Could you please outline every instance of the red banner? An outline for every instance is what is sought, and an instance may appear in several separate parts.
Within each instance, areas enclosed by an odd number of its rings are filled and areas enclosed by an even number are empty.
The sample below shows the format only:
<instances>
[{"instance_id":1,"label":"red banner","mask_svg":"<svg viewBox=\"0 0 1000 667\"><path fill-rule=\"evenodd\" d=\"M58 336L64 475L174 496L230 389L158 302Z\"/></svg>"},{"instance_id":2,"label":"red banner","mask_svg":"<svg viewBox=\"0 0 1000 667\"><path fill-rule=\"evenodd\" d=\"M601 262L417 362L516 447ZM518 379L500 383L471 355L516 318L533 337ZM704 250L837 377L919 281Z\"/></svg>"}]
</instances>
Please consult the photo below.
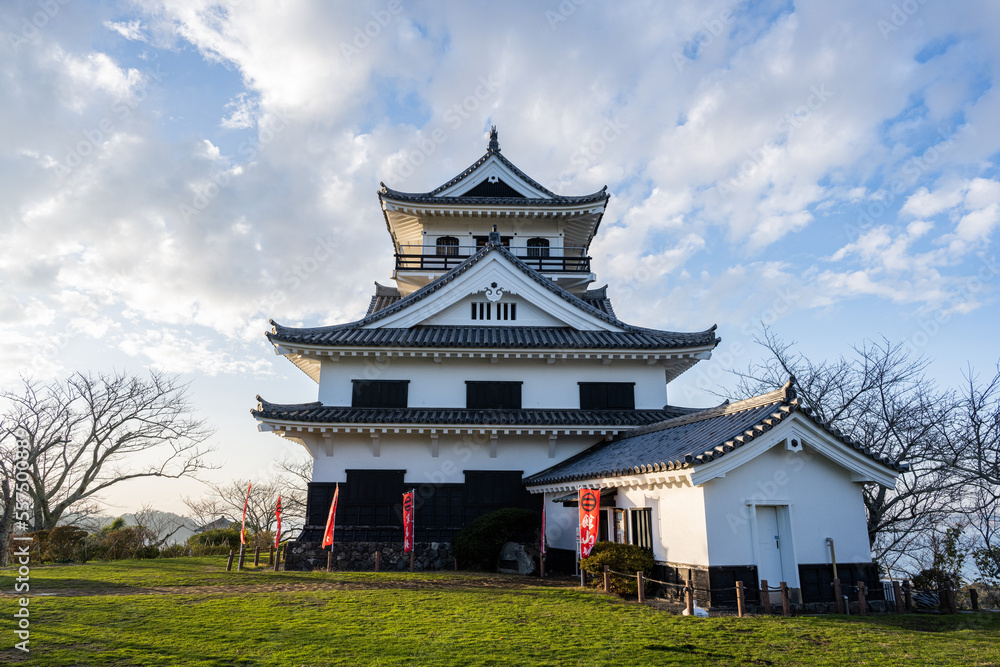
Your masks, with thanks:
<instances>
[{"instance_id":1,"label":"red banner","mask_svg":"<svg viewBox=\"0 0 1000 667\"><path fill-rule=\"evenodd\" d=\"M339 483L335 486L335 491L331 505L322 543L322 548L328 546L332 547L335 527L335 516L339 493Z\"/></svg>"},{"instance_id":2,"label":"red banner","mask_svg":"<svg viewBox=\"0 0 1000 667\"><path fill-rule=\"evenodd\" d=\"M281 514L282 510L281 505L281 497L279 493L276 510L275 512L277 521L277 528L275 534L275 549L279 548L280 543L281 527Z\"/></svg>"},{"instance_id":3,"label":"red banner","mask_svg":"<svg viewBox=\"0 0 1000 667\"><path fill-rule=\"evenodd\" d=\"M240 534L241 544L246 545L245 534L245 524L248 502L252 483L248 483L248 487L247 494L245 501L241 525L241 529Z\"/></svg>"},{"instance_id":4,"label":"red banner","mask_svg":"<svg viewBox=\"0 0 1000 667\"><path fill-rule=\"evenodd\" d=\"M414 543L414 492L411 491L403 494L403 512L404 534L404 553L413 551Z\"/></svg>"},{"instance_id":5,"label":"red banner","mask_svg":"<svg viewBox=\"0 0 1000 667\"><path fill-rule=\"evenodd\" d=\"M546 509L545 500L543 496L543 505L541 521L541 534L540 553L544 555L546 552L546 538L545 534L546 526Z\"/></svg>"},{"instance_id":6,"label":"red banner","mask_svg":"<svg viewBox=\"0 0 1000 667\"><path fill-rule=\"evenodd\" d=\"M599 528L600 490L590 489L579 489L579 507L580 541L581 558L587 558L597 540Z\"/></svg>"}]
</instances>

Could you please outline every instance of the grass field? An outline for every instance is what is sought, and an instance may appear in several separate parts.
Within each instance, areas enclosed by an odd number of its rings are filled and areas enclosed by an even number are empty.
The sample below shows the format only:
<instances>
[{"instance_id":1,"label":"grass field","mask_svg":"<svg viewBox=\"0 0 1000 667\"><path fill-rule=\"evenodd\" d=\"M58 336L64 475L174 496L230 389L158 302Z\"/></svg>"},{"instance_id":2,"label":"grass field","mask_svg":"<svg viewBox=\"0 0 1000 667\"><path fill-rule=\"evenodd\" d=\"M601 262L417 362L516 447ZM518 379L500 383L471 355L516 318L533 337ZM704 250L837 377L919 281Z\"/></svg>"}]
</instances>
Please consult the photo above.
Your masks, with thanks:
<instances>
[{"instance_id":1,"label":"grass field","mask_svg":"<svg viewBox=\"0 0 1000 667\"><path fill-rule=\"evenodd\" d=\"M867 617L723 618L694 619L674 616L562 582L540 584L537 579L460 573L408 574L270 572L265 569L226 573L222 556L37 567L30 569L30 655L14 649L13 614L18 607L13 570L0 570L0 612L4 619L0 663L43 665L630 665L1000 665L1000 614L920 615Z\"/></svg>"}]
</instances>

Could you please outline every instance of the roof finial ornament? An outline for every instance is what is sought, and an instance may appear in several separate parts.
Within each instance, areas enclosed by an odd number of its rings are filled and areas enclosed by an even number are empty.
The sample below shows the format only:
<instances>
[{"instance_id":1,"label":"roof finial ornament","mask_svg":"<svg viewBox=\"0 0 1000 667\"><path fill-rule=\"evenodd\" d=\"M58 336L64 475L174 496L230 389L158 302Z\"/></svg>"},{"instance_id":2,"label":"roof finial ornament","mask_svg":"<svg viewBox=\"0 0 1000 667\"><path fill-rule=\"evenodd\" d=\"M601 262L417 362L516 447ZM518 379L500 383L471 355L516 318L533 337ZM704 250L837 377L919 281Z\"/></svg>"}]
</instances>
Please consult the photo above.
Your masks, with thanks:
<instances>
[{"instance_id":1,"label":"roof finial ornament","mask_svg":"<svg viewBox=\"0 0 1000 667\"><path fill-rule=\"evenodd\" d=\"M490 132L490 139L488 147L488 152L500 152L500 149L498 141L498 134L497 127L493 125Z\"/></svg>"}]
</instances>

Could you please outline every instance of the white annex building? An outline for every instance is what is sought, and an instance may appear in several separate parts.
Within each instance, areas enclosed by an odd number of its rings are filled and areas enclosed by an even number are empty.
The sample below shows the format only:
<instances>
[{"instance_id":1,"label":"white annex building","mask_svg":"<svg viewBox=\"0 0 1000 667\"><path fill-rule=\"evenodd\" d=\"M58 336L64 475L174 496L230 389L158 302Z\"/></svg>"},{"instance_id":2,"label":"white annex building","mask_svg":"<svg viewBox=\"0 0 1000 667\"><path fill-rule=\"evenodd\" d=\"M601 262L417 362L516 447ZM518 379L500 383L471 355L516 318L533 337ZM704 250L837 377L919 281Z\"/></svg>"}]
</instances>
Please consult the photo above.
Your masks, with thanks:
<instances>
[{"instance_id":1,"label":"white annex building","mask_svg":"<svg viewBox=\"0 0 1000 667\"><path fill-rule=\"evenodd\" d=\"M303 541L319 539L336 483L341 489L337 515L337 541L402 541L400 506L403 490L417 489L416 533L418 541L447 541L472 519L500 507L546 508L550 567L572 570L577 544L576 492L582 487L603 489L601 537L651 548L657 562L656 578L676 580L692 575L699 586L718 588L736 581L786 581L802 601L832 600L831 539L835 545L840 579L878 581L868 541L861 487L868 482L892 487L902 467L823 427L796 398L792 382L772 394L704 410L669 406L667 384L710 354L718 343L714 327L698 332L661 331L627 324L616 317L606 286L595 290L588 252L609 200L605 190L582 196L559 196L533 180L502 155L494 127L486 154L459 175L428 193L403 193L383 185L378 195L395 252L394 286L377 285L366 316L355 322L315 328L289 328L273 322L268 337L275 349L319 384L316 403L278 404L259 399L253 414L261 428L303 445L314 459Z\"/></svg>"}]
</instances>

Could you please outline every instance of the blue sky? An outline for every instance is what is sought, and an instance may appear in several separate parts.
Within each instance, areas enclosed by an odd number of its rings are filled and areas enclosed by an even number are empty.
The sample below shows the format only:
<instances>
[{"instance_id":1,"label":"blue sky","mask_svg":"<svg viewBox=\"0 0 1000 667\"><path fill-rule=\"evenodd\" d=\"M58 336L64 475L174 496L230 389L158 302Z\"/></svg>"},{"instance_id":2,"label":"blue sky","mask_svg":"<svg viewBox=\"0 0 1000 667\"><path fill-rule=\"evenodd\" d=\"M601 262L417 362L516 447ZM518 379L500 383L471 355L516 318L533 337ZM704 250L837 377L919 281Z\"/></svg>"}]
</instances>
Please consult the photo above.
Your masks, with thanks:
<instances>
[{"instance_id":1,"label":"blue sky","mask_svg":"<svg viewBox=\"0 0 1000 667\"><path fill-rule=\"evenodd\" d=\"M484 153L489 125L498 124L504 154L551 190L578 195L607 186L613 197L592 252L599 285L608 283L618 314L631 324L698 331L716 323L723 341L715 356L670 385L670 402L705 406L716 400L704 391L732 384L725 371L761 358L751 339L763 320L814 358L834 358L867 339L884 336L928 356L940 384L957 386L967 365L987 373L997 362L997 228L1000 223L1000 92L997 87L1000 5L983 2L561 2L288 2L165 0L22 2L0 7L0 329L0 383L14 385L22 373L42 380L79 370L162 369L188 380L201 414L217 427L216 480L263 474L276 459L304 456L283 440L257 432L249 413L257 393L273 401L314 400L316 387L301 372L273 354L263 335L269 317L286 324L320 325L362 316L375 282L389 283L393 251L374 194L380 180L401 190L431 190ZM201 492L192 482L143 486L166 509L181 510L179 496ZM123 512L141 504L138 488L127 488L106 498Z\"/></svg>"}]
</instances>

